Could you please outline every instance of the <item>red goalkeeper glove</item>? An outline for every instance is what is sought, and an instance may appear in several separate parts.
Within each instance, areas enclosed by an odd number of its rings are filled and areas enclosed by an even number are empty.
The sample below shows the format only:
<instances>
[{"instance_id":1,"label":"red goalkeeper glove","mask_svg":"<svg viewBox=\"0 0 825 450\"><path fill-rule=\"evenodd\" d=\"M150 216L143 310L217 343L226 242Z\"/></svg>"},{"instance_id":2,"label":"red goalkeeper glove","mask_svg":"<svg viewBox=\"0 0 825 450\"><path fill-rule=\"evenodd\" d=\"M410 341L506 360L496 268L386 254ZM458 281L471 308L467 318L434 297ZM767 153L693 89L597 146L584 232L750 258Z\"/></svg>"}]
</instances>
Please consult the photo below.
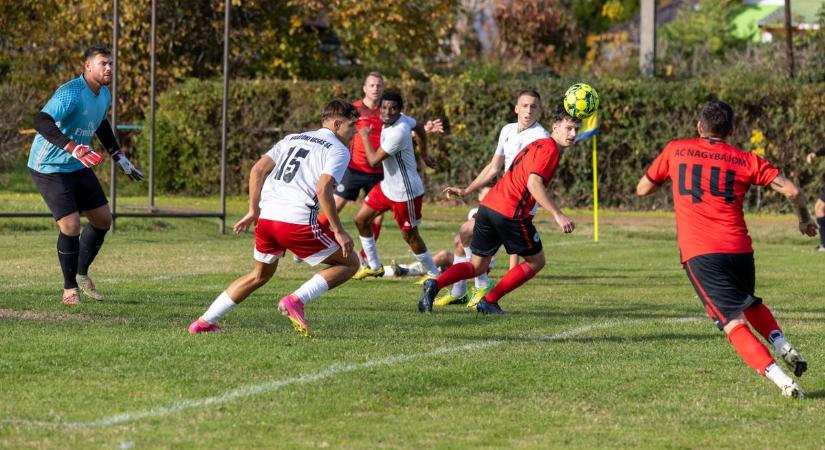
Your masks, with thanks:
<instances>
[{"instance_id":1,"label":"red goalkeeper glove","mask_svg":"<svg viewBox=\"0 0 825 450\"><path fill-rule=\"evenodd\" d=\"M79 160L85 167L89 168L99 164L102 160L102 156L94 151L90 146L82 144L78 144L74 141L70 141L67 145L65 149L68 152L75 158Z\"/></svg>"}]
</instances>

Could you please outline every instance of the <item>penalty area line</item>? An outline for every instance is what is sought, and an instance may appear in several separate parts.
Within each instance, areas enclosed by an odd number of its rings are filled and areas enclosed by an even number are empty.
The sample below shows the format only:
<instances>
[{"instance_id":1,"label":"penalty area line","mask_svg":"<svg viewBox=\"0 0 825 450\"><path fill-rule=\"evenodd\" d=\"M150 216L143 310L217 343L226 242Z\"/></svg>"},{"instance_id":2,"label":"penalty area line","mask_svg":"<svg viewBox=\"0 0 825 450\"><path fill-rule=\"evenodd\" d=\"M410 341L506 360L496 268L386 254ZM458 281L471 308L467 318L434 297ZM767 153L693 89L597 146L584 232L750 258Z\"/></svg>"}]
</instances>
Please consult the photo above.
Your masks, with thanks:
<instances>
[{"instance_id":1,"label":"penalty area line","mask_svg":"<svg viewBox=\"0 0 825 450\"><path fill-rule=\"evenodd\" d=\"M0 420L0 423L23 426L68 428L79 429L111 426L168 415L189 409L225 403L241 398L272 392L291 385L311 383L346 373L369 368L395 366L412 360L466 351L474 351L496 346L505 342L497 340L485 341L435 349L427 352L393 356L352 364L337 364L329 366L319 371L307 373L297 376L244 387L227 391L219 395L197 399L174 402L148 409L112 415L89 421L48 421L11 418ZM560 341L584 334L597 329L610 328L637 322L641 320L630 320L626 321L610 321L582 326L551 335L532 337L534 341ZM684 322L698 319L690 317L672 320L665 320L661 322Z\"/></svg>"}]
</instances>

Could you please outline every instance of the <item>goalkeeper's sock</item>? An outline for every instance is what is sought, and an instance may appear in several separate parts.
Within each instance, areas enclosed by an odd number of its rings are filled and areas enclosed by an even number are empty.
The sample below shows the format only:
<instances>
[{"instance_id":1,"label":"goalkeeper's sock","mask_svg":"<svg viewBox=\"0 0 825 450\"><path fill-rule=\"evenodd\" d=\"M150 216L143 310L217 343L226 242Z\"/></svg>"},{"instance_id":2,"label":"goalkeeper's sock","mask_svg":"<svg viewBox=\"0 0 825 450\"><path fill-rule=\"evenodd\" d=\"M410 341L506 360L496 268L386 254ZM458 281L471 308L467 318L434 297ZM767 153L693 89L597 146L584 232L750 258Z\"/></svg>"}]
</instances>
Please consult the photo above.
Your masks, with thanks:
<instances>
[{"instance_id":1,"label":"goalkeeper's sock","mask_svg":"<svg viewBox=\"0 0 825 450\"><path fill-rule=\"evenodd\" d=\"M329 290L329 286L326 280L319 274L315 274L312 278L299 287L293 294L300 299L303 304L307 304L310 301L318 297Z\"/></svg>"},{"instance_id":2,"label":"goalkeeper's sock","mask_svg":"<svg viewBox=\"0 0 825 450\"><path fill-rule=\"evenodd\" d=\"M772 313L768 307L761 303L744 310L744 314L747 320L753 328L769 342L773 345L777 352L785 342L784 336Z\"/></svg>"},{"instance_id":3,"label":"goalkeeper's sock","mask_svg":"<svg viewBox=\"0 0 825 450\"><path fill-rule=\"evenodd\" d=\"M733 328L727 336L729 340L745 363L760 374L765 375L767 369L774 361L767 349L753 334L748 326L744 324L739 324Z\"/></svg>"},{"instance_id":4,"label":"goalkeeper's sock","mask_svg":"<svg viewBox=\"0 0 825 450\"><path fill-rule=\"evenodd\" d=\"M475 275L475 269L472 263L468 262L462 262L464 263L454 264L439 276L436 279L436 284L437 290L441 290L443 288L459 281L471 278Z\"/></svg>"},{"instance_id":5,"label":"goalkeeper's sock","mask_svg":"<svg viewBox=\"0 0 825 450\"><path fill-rule=\"evenodd\" d=\"M456 298L458 298L465 294L467 290L467 280L460 280L452 285L451 291L451 295ZM453 260L452 265L468 262L466 258L461 256L455 255Z\"/></svg>"},{"instance_id":6,"label":"goalkeeper's sock","mask_svg":"<svg viewBox=\"0 0 825 450\"><path fill-rule=\"evenodd\" d=\"M207 310L200 318L211 324L215 324L223 317L231 311L236 305L236 304L229 296L225 290L216 298Z\"/></svg>"},{"instance_id":7,"label":"goalkeeper's sock","mask_svg":"<svg viewBox=\"0 0 825 450\"><path fill-rule=\"evenodd\" d=\"M78 288L76 277L78 269L78 255L80 244L80 240L79 236L72 236L66 235L61 232L58 237L57 244L57 253L62 272L64 279L64 289L73 289Z\"/></svg>"},{"instance_id":8,"label":"goalkeeper's sock","mask_svg":"<svg viewBox=\"0 0 825 450\"><path fill-rule=\"evenodd\" d=\"M90 266L94 260L103 244L108 229L99 229L94 227L90 224L86 224L80 238L80 242L77 273L80 275L87 275Z\"/></svg>"},{"instance_id":9,"label":"goalkeeper's sock","mask_svg":"<svg viewBox=\"0 0 825 450\"><path fill-rule=\"evenodd\" d=\"M490 303L497 303L501 297L514 290L535 276L535 272L525 261L510 269L492 290L485 295L485 300Z\"/></svg>"},{"instance_id":10,"label":"goalkeeper's sock","mask_svg":"<svg viewBox=\"0 0 825 450\"><path fill-rule=\"evenodd\" d=\"M816 220L817 223L819 228L820 246L820 247L825 248L825 216L821 217L817 217Z\"/></svg>"},{"instance_id":11,"label":"goalkeeper's sock","mask_svg":"<svg viewBox=\"0 0 825 450\"><path fill-rule=\"evenodd\" d=\"M377 270L382 267L380 260L378 256L376 244L375 240L373 236L367 237L359 236L362 246L363 251L365 252L368 265L371 270Z\"/></svg>"}]
</instances>

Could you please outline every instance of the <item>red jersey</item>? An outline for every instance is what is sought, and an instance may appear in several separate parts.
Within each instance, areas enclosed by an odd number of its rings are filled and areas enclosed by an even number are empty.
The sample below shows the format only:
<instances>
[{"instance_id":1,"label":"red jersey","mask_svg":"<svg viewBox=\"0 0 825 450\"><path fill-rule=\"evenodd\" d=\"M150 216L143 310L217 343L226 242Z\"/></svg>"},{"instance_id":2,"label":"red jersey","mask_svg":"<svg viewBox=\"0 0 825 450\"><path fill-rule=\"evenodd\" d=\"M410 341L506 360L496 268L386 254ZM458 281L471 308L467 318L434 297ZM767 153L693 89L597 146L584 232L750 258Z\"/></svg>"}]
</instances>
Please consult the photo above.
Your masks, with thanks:
<instances>
[{"instance_id":1,"label":"red jersey","mask_svg":"<svg viewBox=\"0 0 825 450\"><path fill-rule=\"evenodd\" d=\"M532 219L531 212L536 202L534 198L527 188L528 177L534 173L542 177L546 189L559 162L559 152L555 141L551 138L544 138L533 141L516 154L509 168L502 177L485 196L481 204L507 217L514 219Z\"/></svg>"},{"instance_id":2,"label":"red jersey","mask_svg":"<svg viewBox=\"0 0 825 450\"><path fill-rule=\"evenodd\" d=\"M360 114L359 118L356 123L356 129L359 130L368 126L373 126L369 136L370 143L375 151L380 147L380 139L383 123L380 117L380 108L377 107L373 109L369 108L360 99L352 103L358 110ZM365 149L360 134L356 132L352 140L350 148L352 157L348 167L352 169L367 173L376 174L380 174L384 172L381 164L373 168L369 164L366 158Z\"/></svg>"},{"instance_id":3,"label":"red jersey","mask_svg":"<svg viewBox=\"0 0 825 450\"><path fill-rule=\"evenodd\" d=\"M743 151L722 141L704 138L671 141L656 158L646 173L647 178L659 186L669 179L673 180L672 188L679 246L683 263L696 256L712 253L753 253L752 244L744 218L743 199L750 185L767 186L778 176L779 172L773 165L755 154Z\"/></svg>"}]
</instances>

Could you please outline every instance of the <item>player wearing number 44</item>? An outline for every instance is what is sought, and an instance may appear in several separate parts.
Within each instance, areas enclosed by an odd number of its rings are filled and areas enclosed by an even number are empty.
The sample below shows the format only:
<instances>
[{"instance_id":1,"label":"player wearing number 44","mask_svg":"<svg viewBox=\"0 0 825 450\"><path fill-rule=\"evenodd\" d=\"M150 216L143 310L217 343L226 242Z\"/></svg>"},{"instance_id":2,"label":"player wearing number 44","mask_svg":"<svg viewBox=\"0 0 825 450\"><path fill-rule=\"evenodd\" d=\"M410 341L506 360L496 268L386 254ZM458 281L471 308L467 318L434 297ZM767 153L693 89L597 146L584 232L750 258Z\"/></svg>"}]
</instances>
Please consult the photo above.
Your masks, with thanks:
<instances>
[{"instance_id":1,"label":"player wearing number 44","mask_svg":"<svg viewBox=\"0 0 825 450\"><path fill-rule=\"evenodd\" d=\"M670 141L637 184L637 195L644 196L652 193L668 180L672 180L677 236L683 267L706 311L724 333L746 364L776 384L785 396L800 398L805 396L798 384L779 368L765 346L752 333L751 326L773 346L776 353L799 377L807 370L807 362L787 340L772 313L755 294L755 271L752 243L744 220L743 198L751 185L770 186L792 202L798 214L800 232L811 237L816 235L817 227L807 210L805 196L770 163L753 153L745 152L724 142L733 132L734 114L731 106L719 101L705 103L697 127L699 138Z\"/></svg>"},{"instance_id":2,"label":"player wearing number 44","mask_svg":"<svg viewBox=\"0 0 825 450\"><path fill-rule=\"evenodd\" d=\"M251 170L249 184L249 212L233 226L236 233L245 232L255 223L254 267L251 272L237 279L216 298L204 314L189 326L189 333L196 334L219 330L218 321L238 304L271 279L277 269L278 261L287 249L311 266L321 263L328 265L296 290L279 301L278 310L290 319L294 328L302 335L310 336L312 332L304 316L304 305L327 291L350 279L358 267L358 259L353 250L353 241L343 228L335 206L333 192L335 185L341 181L350 159L350 153L347 147L354 135L358 110L350 103L340 100L332 100L326 106L322 115L322 129L288 135L257 161ZM319 224L317 219L320 210L329 218L328 224Z\"/></svg>"}]
</instances>

